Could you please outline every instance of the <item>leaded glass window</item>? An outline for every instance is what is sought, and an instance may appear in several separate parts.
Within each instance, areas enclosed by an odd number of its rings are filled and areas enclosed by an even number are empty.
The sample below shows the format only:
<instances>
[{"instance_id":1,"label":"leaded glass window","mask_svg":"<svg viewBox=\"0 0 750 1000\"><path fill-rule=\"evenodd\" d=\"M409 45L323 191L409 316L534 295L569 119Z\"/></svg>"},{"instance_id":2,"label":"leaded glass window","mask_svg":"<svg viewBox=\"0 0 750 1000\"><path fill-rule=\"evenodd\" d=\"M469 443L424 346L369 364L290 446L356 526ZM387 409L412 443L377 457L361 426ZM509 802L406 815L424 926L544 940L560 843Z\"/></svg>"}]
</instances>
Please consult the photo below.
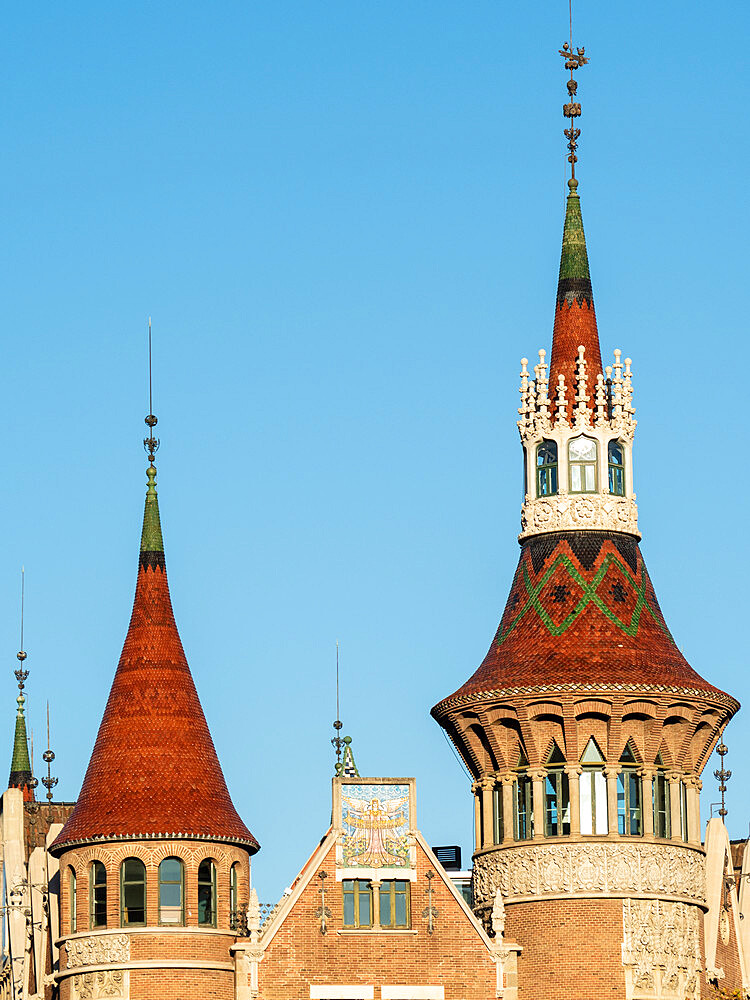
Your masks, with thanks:
<instances>
[{"instance_id":1,"label":"leaded glass window","mask_svg":"<svg viewBox=\"0 0 750 1000\"><path fill-rule=\"evenodd\" d=\"M570 441L568 445L569 479L571 493L595 493L597 488L597 442L585 436L581 436Z\"/></svg>"}]
</instances>

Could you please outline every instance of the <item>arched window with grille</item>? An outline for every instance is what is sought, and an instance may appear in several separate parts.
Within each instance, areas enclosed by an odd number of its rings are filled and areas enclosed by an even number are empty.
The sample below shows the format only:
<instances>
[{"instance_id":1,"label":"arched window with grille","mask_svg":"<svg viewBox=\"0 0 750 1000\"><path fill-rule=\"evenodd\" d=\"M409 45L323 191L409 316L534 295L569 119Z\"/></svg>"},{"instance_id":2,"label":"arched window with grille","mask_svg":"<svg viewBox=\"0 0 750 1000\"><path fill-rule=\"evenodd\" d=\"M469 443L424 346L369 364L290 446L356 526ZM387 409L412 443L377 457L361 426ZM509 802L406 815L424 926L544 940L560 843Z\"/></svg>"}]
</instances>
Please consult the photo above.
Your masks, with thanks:
<instances>
[{"instance_id":1,"label":"arched window with grille","mask_svg":"<svg viewBox=\"0 0 750 1000\"><path fill-rule=\"evenodd\" d=\"M625 496L625 480L624 449L621 443L616 440L611 440L608 445L608 467L609 493L616 496Z\"/></svg>"},{"instance_id":2,"label":"arched window with grille","mask_svg":"<svg viewBox=\"0 0 750 1000\"><path fill-rule=\"evenodd\" d=\"M146 925L146 869L143 861L137 858L127 858L121 863L121 926Z\"/></svg>"},{"instance_id":3,"label":"arched window with grille","mask_svg":"<svg viewBox=\"0 0 750 1000\"><path fill-rule=\"evenodd\" d=\"M162 860L159 866L159 924L174 925L184 925L184 866L180 859L172 857Z\"/></svg>"},{"instance_id":4,"label":"arched window with grille","mask_svg":"<svg viewBox=\"0 0 750 1000\"><path fill-rule=\"evenodd\" d=\"M580 436L569 441L568 448L569 480L569 488L571 493L595 493L597 489L597 442L593 439L584 436Z\"/></svg>"},{"instance_id":5,"label":"arched window with grille","mask_svg":"<svg viewBox=\"0 0 750 1000\"><path fill-rule=\"evenodd\" d=\"M95 860L90 864L89 875L89 903L90 929L106 927L107 923L107 879L105 866L101 861Z\"/></svg>"},{"instance_id":6,"label":"arched window with grille","mask_svg":"<svg viewBox=\"0 0 750 1000\"><path fill-rule=\"evenodd\" d=\"M558 450L555 441L545 440L536 448L536 497L543 497L558 494Z\"/></svg>"},{"instance_id":7,"label":"arched window with grille","mask_svg":"<svg viewBox=\"0 0 750 1000\"><path fill-rule=\"evenodd\" d=\"M198 924L204 926L216 926L217 919L216 900L216 867L214 861L207 858L200 862L198 870Z\"/></svg>"}]
</instances>

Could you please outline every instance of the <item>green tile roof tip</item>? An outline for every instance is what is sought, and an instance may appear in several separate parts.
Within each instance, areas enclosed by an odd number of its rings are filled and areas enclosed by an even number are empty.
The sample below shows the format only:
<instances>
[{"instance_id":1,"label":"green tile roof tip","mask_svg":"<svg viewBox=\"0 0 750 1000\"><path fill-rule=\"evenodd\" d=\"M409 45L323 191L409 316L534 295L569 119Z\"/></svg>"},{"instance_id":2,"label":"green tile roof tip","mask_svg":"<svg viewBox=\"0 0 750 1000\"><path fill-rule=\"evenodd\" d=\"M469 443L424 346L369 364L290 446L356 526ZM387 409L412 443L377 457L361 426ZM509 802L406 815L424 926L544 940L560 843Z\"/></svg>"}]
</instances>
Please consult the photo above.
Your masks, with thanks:
<instances>
[{"instance_id":1,"label":"green tile roof tip","mask_svg":"<svg viewBox=\"0 0 750 1000\"><path fill-rule=\"evenodd\" d=\"M156 487L156 469L152 464L147 470L148 484L145 505L142 535L140 549L141 553L151 552L156 553L163 553L164 551Z\"/></svg>"},{"instance_id":2,"label":"green tile roof tip","mask_svg":"<svg viewBox=\"0 0 750 1000\"><path fill-rule=\"evenodd\" d=\"M25 720L21 695L18 700L19 704L18 713L16 718L12 760L11 765L11 782L14 775L31 778L31 769Z\"/></svg>"},{"instance_id":3,"label":"green tile roof tip","mask_svg":"<svg viewBox=\"0 0 750 1000\"><path fill-rule=\"evenodd\" d=\"M577 190L577 182L572 178L569 182L570 192L567 199L563 236L558 289L558 302L575 300L580 304L584 298L591 304L592 294L588 258L579 197Z\"/></svg>"}]
</instances>

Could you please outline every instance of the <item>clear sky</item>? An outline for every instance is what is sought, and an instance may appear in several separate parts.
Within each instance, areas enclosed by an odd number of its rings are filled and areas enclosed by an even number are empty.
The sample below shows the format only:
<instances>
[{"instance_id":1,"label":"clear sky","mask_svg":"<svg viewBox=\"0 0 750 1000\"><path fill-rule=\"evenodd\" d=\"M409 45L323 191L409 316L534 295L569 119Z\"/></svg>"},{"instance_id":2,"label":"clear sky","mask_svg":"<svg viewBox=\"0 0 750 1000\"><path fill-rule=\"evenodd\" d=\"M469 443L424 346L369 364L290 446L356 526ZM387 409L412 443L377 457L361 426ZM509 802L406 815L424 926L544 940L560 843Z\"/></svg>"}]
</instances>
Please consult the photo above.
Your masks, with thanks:
<instances>
[{"instance_id":1,"label":"clear sky","mask_svg":"<svg viewBox=\"0 0 750 1000\"><path fill-rule=\"evenodd\" d=\"M5 447L0 574L0 646L7 666L0 712L10 764L21 565L27 566L28 705L39 759L46 697L50 698L59 797L77 797L130 617L145 486L146 320L153 315L160 502L173 601L181 635L236 806L263 846L253 868L261 900L275 901L329 824L336 638L341 642L342 716L363 774L417 776L419 823L431 843L459 843L470 854L472 806L468 780L428 710L474 672L495 633L517 560L521 459L516 427L519 359L549 347L563 217L565 73L557 50L568 35L567 2L285 1L7 4L0 41L2 395ZM579 75L583 110L579 179L603 352L619 347L634 360L638 428L635 471L644 553L669 626L692 666L745 703L750 697L747 674L746 375L738 368L747 339L749 6L736 0L608 3L576 0L574 39L592 58ZM747 833L750 739L743 712L728 730L731 834ZM705 774L704 815L716 797L712 762Z\"/></svg>"}]
</instances>

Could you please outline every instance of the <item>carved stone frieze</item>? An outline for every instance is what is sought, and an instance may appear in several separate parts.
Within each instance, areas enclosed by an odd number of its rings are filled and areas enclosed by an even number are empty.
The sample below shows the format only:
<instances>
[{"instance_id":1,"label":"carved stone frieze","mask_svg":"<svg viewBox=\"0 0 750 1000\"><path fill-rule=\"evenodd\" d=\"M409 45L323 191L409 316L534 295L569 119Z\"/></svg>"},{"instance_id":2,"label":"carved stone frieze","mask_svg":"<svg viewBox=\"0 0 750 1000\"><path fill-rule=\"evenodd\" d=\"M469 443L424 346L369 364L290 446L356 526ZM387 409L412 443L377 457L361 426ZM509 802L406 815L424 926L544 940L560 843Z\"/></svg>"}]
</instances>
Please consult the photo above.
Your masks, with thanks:
<instances>
[{"instance_id":1,"label":"carved stone frieze","mask_svg":"<svg viewBox=\"0 0 750 1000\"><path fill-rule=\"evenodd\" d=\"M130 958L130 941L127 934L116 934L114 935L99 935L68 940L65 944L67 955L67 967L90 966L127 962Z\"/></svg>"},{"instance_id":2,"label":"carved stone frieze","mask_svg":"<svg viewBox=\"0 0 750 1000\"><path fill-rule=\"evenodd\" d=\"M634 498L613 496L609 494L572 495L560 494L550 497L534 498L527 495L521 511L521 538L547 531L576 530L590 529L627 532L638 536L637 505Z\"/></svg>"},{"instance_id":3,"label":"carved stone frieze","mask_svg":"<svg viewBox=\"0 0 750 1000\"><path fill-rule=\"evenodd\" d=\"M658 895L691 899L703 904L705 890L704 857L698 851L669 844L640 844L627 842L537 844L501 849L475 858L473 874L474 898L478 907L492 907L497 889L501 890L506 904L520 898L555 896L563 894Z\"/></svg>"},{"instance_id":4,"label":"carved stone frieze","mask_svg":"<svg viewBox=\"0 0 750 1000\"><path fill-rule=\"evenodd\" d=\"M120 970L108 970L80 974L73 977L73 994L74 1000L102 1000L106 998L113 1000L128 1000L129 994L128 974Z\"/></svg>"},{"instance_id":5,"label":"carved stone frieze","mask_svg":"<svg viewBox=\"0 0 750 1000\"><path fill-rule=\"evenodd\" d=\"M698 907L688 904L661 900L625 899L623 903L623 944L622 951L626 980L626 1000L661 998L669 999L698 998L700 994L700 972L701 966Z\"/></svg>"}]
</instances>

